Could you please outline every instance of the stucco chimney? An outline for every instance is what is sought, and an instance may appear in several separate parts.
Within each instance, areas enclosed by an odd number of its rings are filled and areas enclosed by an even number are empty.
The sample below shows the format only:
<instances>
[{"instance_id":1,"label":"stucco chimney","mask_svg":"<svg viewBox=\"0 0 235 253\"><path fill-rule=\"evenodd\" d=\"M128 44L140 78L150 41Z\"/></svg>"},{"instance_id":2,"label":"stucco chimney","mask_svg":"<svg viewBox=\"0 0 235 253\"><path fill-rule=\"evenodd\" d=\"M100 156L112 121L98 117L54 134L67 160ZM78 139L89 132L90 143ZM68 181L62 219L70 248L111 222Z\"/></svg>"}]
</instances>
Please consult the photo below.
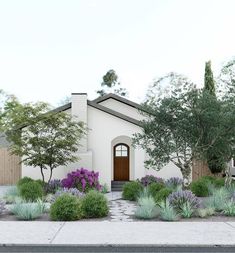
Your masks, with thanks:
<instances>
[{"instance_id":1,"label":"stucco chimney","mask_svg":"<svg viewBox=\"0 0 235 253\"><path fill-rule=\"evenodd\" d=\"M85 123L87 126L87 93L72 93L72 97L71 102L72 103L71 110L72 116L79 121L81 121ZM78 150L80 152L87 152L87 137L85 136L80 142L81 145Z\"/></svg>"}]
</instances>

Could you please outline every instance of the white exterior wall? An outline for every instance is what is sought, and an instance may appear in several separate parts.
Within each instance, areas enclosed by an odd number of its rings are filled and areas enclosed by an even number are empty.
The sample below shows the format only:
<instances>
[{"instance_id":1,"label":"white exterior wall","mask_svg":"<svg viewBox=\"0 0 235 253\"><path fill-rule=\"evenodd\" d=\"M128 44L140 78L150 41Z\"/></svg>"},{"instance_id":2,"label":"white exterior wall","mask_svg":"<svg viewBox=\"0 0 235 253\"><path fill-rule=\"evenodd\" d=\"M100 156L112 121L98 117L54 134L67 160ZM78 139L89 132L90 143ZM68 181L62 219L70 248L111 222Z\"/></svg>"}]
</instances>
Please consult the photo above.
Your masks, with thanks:
<instances>
[{"instance_id":1,"label":"white exterior wall","mask_svg":"<svg viewBox=\"0 0 235 253\"><path fill-rule=\"evenodd\" d=\"M106 107L123 114L127 116L131 117L137 120L141 120L144 119L144 116L140 114L138 110L137 109L126 104L120 102L114 99L110 98L111 99L108 99L99 103L101 105Z\"/></svg>"},{"instance_id":2,"label":"white exterior wall","mask_svg":"<svg viewBox=\"0 0 235 253\"><path fill-rule=\"evenodd\" d=\"M53 173L53 178L57 178L61 179L66 177L67 173L79 168L84 167L99 172L100 176L100 181L102 184L106 183L110 189L113 178L113 146L119 143L126 143L130 148L130 180L134 180L142 177L148 174L152 174L160 177L167 178L174 176L182 177L178 168L174 164L169 164L160 171L150 170L145 169L144 162L146 158L145 151L139 148L135 149L131 146L131 139L134 133L142 131L140 127L136 125L94 108L86 104L86 108L81 112L81 108L83 108L86 100L85 96L76 97L80 95L74 95L74 99L72 99L72 103L76 105L79 109L75 108L75 107L66 111L78 117L79 120L84 120L89 130L86 140L83 140L83 148L79 150L78 155L81 159L77 162L66 166L56 168ZM109 101L109 106L114 105L114 108L108 107L114 110L118 107L117 111L134 118L141 119L135 116L138 115L142 117L135 108L124 105L112 99L112 101ZM40 169L22 165L22 176L28 176L36 179L41 178ZM50 171L44 171L47 180ZM79 115L80 111L84 116ZM82 107L79 103L83 103Z\"/></svg>"}]
</instances>

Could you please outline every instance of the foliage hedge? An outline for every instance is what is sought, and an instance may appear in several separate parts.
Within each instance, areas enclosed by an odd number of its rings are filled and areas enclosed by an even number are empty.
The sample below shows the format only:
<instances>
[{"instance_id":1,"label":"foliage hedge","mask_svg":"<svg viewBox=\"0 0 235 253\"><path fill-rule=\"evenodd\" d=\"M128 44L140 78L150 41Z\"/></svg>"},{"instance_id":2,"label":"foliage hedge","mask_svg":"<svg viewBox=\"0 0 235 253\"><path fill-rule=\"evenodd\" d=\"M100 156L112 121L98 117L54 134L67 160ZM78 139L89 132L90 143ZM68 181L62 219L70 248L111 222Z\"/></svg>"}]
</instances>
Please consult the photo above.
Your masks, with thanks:
<instances>
[{"instance_id":1,"label":"foliage hedge","mask_svg":"<svg viewBox=\"0 0 235 253\"><path fill-rule=\"evenodd\" d=\"M59 197L56 200L51 206L50 211L50 216L53 221L72 221L81 219L83 217L82 210L82 201L81 199L76 197L69 194L64 194Z\"/></svg>"},{"instance_id":2,"label":"foliage hedge","mask_svg":"<svg viewBox=\"0 0 235 253\"><path fill-rule=\"evenodd\" d=\"M166 187L161 183L151 183L150 185L149 183L148 190L152 197L156 197L154 196L162 189Z\"/></svg>"},{"instance_id":3,"label":"foliage hedge","mask_svg":"<svg viewBox=\"0 0 235 253\"><path fill-rule=\"evenodd\" d=\"M162 189L158 191L154 197L156 203L159 203L166 200L169 195L173 192L173 190L168 188L162 188Z\"/></svg>"},{"instance_id":4,"label":"foliage hedge","mask_svg":"<svg viewBox=\"0 0 235 253\"><path fill-rule=\"evenodd\" d=\"M20 195L21 197L27 201L31 201L33 202L37 200L38 199L42 199L43 195L43 188L38 182L34 181L28 181L28 182L23 184L19 187Z\"/></svg>"},{"instance_id":5,"label":"foliage hedge","mask_svg":"<svg viewBox=\"0 0 235 253\"><path fill-rule=\"evenodd\" d=\"M108 215L109 210L108 206L108 202L105 196L101 193L97 191L93 190L90 190L82 199L82 211L84 215L85 218L95 218L104 217Z\"/></svg>"},{"instance_id":6,"label":"foliage hedge","mask_svg":"<svg viewBox=\"0 0 235 253\"><path fill-rule=\"evenodd\" d=\"M123 185L123 190L122 195L123 199L129 200L132 201L136 201L140 194L143 189L143 187L141 183L136 181L130 181L132 182L128 182Z\"/></svg>"},{"instance_id":7,"label":"foliage hedge","mask_svg":"<svg viewBox=\"0 0 235 253\"><path fill-rule=\"evenodd\" d=\"M24 184L29 182L33 182L34 180L32 178L28 177L24 177L20 179L17 183L17 187L19 188Z\"/></svg>"}]
</instances>

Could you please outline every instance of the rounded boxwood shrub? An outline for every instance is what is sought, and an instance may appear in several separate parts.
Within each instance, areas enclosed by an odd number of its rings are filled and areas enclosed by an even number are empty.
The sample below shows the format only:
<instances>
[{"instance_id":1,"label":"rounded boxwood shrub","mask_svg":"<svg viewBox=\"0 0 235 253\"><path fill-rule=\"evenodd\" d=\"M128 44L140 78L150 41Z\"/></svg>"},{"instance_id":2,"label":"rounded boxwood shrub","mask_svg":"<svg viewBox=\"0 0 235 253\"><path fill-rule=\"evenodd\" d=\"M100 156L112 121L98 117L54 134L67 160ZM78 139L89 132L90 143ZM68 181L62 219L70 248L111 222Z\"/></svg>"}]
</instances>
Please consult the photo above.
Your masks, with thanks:
<instances>
[{"instance_id":1,"label":"rounded boxwood shrub","mask_svg":"<svg viewBox=\"0 0 235 253\"><path fill-rule=\"evenodd\" d=\"M168 188L162 188L162 189L158 191L154 197L155 201L155 202L159 203L166 200L169 195L173 192L173 190Z\"/></svg>"},{"instance_id":2,"label":"rounded boxwood shrub","mask_svg":"<svg viewBox=\"0 0 235 253\"><path fill-rule=\"evenodd\" d=\"M81 199L76 197L69 194L64 194L59 197L56 200L51 206L50 209L50 218L54 221L72 221L81 219L83 217L82 210L82 201Z\"/></svg>"},{"instance_id":3,"label":"rounded boxwood shrub","mask_svg":"<svg viewBox=\"0 0 235 253\"><path fill-rule=\"evenodd\" d=\"M38 182L32 181L30 182L29 180L29 182L22 184L19 189L20 191L20 196L27 201L32 201L32 202L37 200L38 199L42 199L43 195L43 188Z\"/></svg>"},{"instance_id":4,"label":"rounded boxwood shrub","mask_svg":"<svg viewBox=\"0 0 235 253\"><path fill-rule=\"evenodd\" d=\"M140 194L143 189L143 187L140 182L134 181L130 181L132 182L128 182L123 185L123 190L122 195L123 199L134 201L136 201Z\"/></svg>"},{"instance_id":5,"label":"rounded boxwood shrub","mask_svg":"<svg viewBox=\"0 0 235 253\"><path fill-rule=\"evenodd\" d=\"M24 177L20 179L17 183L17 187L21 187L21 185L22 185L29 182L33 182L34 180L32 178L28 177Z\"/></svg>"},{"instance_id":6,"label":"rounded boxwood shrub","mask_svg":"<svg viewBox=\"0 0 235 253\"><path fill-rule=\"evenodd\" d=\"M165 187L163 184L159 183L152 183L148 186L148 190L152 197L154 197L159 191Z\"/></svg>"},{"instance_id":7,"label":"rounded boxwood shrub","mask_svg":"<svg viewBox=\"0 0 235 253\"><path fill-rule=\"evenodd\" d=\"M213 182L206 179L202 178L196 181L194 181L191 183L191 187L190 187L192 192L198 197L205 197L209 196L208 182L209 183Z\"/></svg>"},{"instance_id":8,"label":"rounded boxwood shrub","mask_svg":"<svg viewBox=\"0 0 235 253\"><path fill-rule=\"evenodd\" d=\"M108 206L108 202L105 196L101 193L97 191L93 190L90 190L82 199L82 211L84 215L84 217L89 218L95 218L104 217L108 215L109 210Z\"/></svg>"}]
</instances>

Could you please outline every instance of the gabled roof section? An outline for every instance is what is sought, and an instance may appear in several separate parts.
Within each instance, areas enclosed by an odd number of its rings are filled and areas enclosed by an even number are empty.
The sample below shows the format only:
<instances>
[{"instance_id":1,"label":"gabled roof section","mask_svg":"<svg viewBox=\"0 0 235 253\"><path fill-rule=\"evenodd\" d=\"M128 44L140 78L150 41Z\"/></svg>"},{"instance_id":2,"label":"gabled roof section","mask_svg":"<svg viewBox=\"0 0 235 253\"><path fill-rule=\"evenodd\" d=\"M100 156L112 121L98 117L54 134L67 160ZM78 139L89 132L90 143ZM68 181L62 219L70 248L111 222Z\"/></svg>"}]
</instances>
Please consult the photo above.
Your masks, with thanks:
<instances>
[{"instance_id":1,"label":"gabled roof section","mask_svg":"<svg viewBox=\"0 0 235 253\"><path fill-rule=\"evenodd\" d=\"M121 119L133 124L138 125L136 126L141 126L141 122L140 121L128 116L111 109L99 104L100 103L106 100L111 98L120 102L126 104L139 110L141 109L141 106L138 104L127 99L111 93L104 96L98 98L92 101L88 100L87 99L87 104L92 107L104 112ZM72 103L68 103L68 104L55 108L57 109L52 110L52 112L60 112L65 111L71 108L72 107Z\"/></svg>"},{"instance_id":2,"label":"gabled roof section","mask_svg":"<svg viewBox=\"0 0 235 253\"><path fill-rule=\"evenodd\" d=\"M113 99L120 102L135 108L139 110L141 110L141 108L140 104L134 102L125 98L112 93L109 93L109 94L96 98L98 99L93 100L93 102L98 104L109 99Z\"/></svg>"}]
</instances>

